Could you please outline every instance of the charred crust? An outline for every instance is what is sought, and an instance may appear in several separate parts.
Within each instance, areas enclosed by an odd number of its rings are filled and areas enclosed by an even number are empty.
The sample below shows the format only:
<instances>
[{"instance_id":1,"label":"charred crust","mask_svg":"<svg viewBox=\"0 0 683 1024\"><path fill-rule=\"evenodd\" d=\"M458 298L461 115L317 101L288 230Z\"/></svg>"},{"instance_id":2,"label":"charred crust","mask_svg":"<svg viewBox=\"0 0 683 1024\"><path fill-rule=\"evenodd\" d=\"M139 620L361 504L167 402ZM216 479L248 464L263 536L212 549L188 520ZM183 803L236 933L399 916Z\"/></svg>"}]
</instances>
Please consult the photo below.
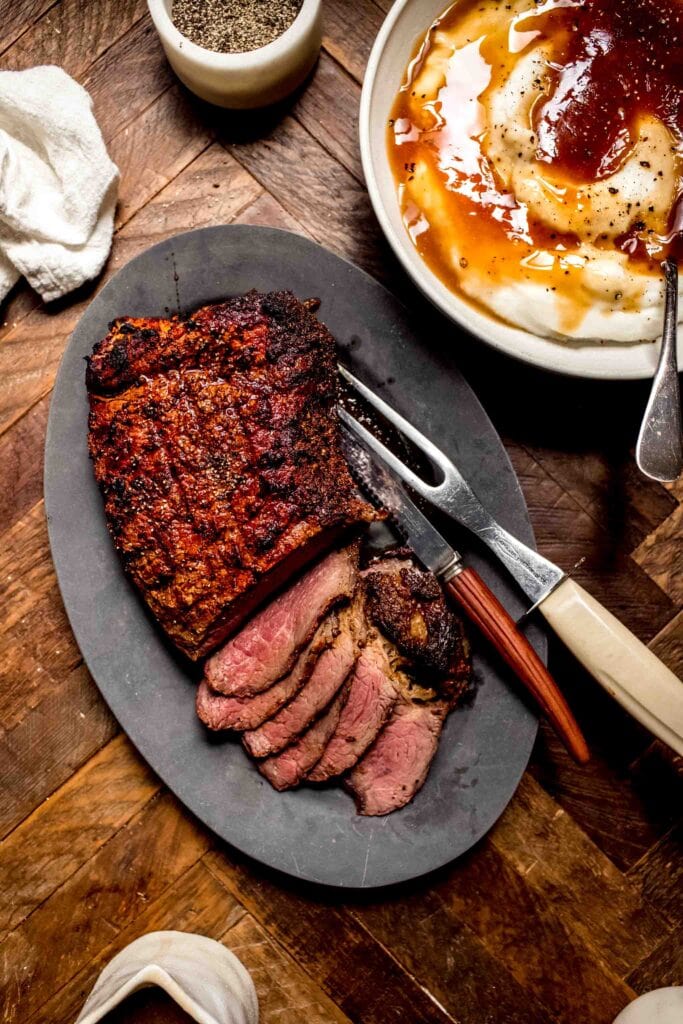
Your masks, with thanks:
<instances>
[{"instance_id":1,"label":"charred crust","mask_svg":"<svg viewBox=\"0 0 683 1024\"><path fill-rule=\"evenodd\" d=\"M455 693L459 681L467 682L470 673L469 655L462 622L449 606L439 582L433 574L416 566L404 548L382 558L374 558L363 574L369 617L405 658L414 663L417 676L429 685L436 685L444 695Z\"/></svg>"},{"instance_id":2,"label":"charred crust","mask_svg":"<svg viewBox=\"0 0 683 1024\"><path fill-rule=\"evenodd\" d=\"M126 567L162 626L185 653L195 659L222 641L234 605L305 546L319 543L317 537L334 536L375 518L376 512L359 496L342 455L338 424L333 414L337 386L335 344L327 329L288 291L262 295L253 291L201 309L184 318L125 318L114 321L107 336L93 348L86 377L90 397L89 450L104 499L108 525Z\"/></svg>"}]
</instances>

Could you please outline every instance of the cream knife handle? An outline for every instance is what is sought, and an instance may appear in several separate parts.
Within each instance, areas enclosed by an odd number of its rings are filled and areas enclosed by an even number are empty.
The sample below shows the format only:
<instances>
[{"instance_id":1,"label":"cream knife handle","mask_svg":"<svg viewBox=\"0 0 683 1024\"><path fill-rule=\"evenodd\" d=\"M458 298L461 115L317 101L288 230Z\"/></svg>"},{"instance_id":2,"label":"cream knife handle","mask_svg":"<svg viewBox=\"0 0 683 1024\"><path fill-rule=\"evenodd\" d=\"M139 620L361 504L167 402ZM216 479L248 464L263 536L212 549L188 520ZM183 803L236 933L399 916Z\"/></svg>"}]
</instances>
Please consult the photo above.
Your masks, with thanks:
<instances>
[{"instance_id":1,"label":"cream knife handle","mask_svg":"<svg viewBox=\"0 0 683 1024\"><path fill-rule=\"evenodd\" d=\"M553 629L582 664L606 690L643 725L678 754L683 756L683 683L640 641L613 615L572 579L566 579L540 603L539 609Z\"/></svg>"}]
</instances>

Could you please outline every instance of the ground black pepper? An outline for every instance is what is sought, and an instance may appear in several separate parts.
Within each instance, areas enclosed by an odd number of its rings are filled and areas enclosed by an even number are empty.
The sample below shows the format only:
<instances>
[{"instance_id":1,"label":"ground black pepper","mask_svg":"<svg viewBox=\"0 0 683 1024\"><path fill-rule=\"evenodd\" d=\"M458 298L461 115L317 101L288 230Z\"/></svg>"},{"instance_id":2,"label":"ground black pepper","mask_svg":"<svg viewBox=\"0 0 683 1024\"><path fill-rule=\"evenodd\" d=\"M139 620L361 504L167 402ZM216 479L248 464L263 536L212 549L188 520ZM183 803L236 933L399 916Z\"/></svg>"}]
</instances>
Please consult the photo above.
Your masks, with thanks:
<instances>
[{"instance_id":1,"label":"ground black pepper","mask_svg":"<svg viewBox=\"0 0 683 1024\"><path fill-rule=\"evenodd\" d=\"M303 0L172 0L172 19L177 29L192 42L209 50L220 52L244 52L254 50L271 42L284 32L292 23L301 9Z\"/></svg>"}]
</instances>

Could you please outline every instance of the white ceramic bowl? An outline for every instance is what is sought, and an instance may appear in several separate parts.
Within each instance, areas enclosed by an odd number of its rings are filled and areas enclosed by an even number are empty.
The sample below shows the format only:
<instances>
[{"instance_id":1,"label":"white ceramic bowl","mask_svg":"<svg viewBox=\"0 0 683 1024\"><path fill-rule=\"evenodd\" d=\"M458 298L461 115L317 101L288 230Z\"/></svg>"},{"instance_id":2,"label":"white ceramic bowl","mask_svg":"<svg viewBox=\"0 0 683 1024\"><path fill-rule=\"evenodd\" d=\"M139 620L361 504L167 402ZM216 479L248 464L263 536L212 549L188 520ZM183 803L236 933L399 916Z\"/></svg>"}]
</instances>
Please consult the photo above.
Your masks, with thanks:
<instances>
[{"instance_id":1,"label":"white ceramic bowl","mask_svg":"<svg viewBox=\"0 0 683 1024\"><path fill-rule=\"evenodd\" d=\"M149 11L170 64L182 82L199 97L216 105L233 109L245 109L262 107L283 99L303 81L314 65L321 47L322 29L321 0L304 0L298 15L286 31L266 46L243 53L220 53L200 47L181 34L171 20L172 0L148 0Z\"/></svg>"},{"instance_id":2,"label":"white ceramic bowl","mask_svg":"<svg viewBox=\"0 0 683 1024\"><path fill-rule=\"evenodd\" d=\"M633 379L651 377L656 366L659 345L648 342L639 344L602 344L554 340L540 337L497 321L478 310L446 287L421 258L410 239L402 221L386 145L386 128L395 97L416 43L424 34L432 22L447 7L447 0L398 0L391 9L378 35L369 60L362 92L359 129L362 161L368 191L381 226L396 255L419 288L441 311L480 339L514 357L550 370L576 376L609 379ZM683 336L679 343L679 361L683 366ZM457 345L459 340L454 336L452 344Z\"/></svg>"}]
</instances>

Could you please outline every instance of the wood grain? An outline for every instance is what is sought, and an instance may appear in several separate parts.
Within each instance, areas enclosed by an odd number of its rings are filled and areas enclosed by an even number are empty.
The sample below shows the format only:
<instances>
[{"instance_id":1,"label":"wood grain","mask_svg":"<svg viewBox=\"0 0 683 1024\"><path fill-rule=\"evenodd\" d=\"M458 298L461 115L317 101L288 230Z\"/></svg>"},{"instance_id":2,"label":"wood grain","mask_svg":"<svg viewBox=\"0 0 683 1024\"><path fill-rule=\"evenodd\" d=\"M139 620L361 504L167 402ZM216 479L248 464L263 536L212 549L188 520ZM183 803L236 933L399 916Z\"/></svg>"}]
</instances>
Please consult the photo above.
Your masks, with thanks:
<instances>
[{"instance_id":1,"label":"wood grain","mask_svg":"<svg viewBox=\"0 0 683 1024\"><path fill-rule=\"evenodd\" d=\"M100 849L130 818L144 807L158 790L160 784L123 736L119 736L98 753L11 833L0 847L0 876L4 880L0 895L0 932L15 927Z\"/></svg>"},{"instance_id":2,"label":"wood grain","mask_svg":"<svg viewBox=\"0 0 683 1024\"><path fill-rule=\"evenodd\" d=\"M47 9L55 4L58 0L4 0L0 5L0 18L2 19L3 33L2 43L0 45L0 53L4 53L20 35L27 31L30 27Z\"/></svg>"},{"instance_id":3,"label":"wood grain","mask_svg":"<svg viewBox=\"0 0 683 1024\"><path fill-rule=\"evenodd\" d=\"M112 957L136 938L151 931L164 930L176 930L202 934L218 940L245 915L244 908L234 900L199 861L181 873L155 899L142 891L136 894L136 913L129 913L126 925L112 938L99 948L97 953L27 1019L36 1024L71 1024L75 1019L99 973ZM153 818L148 818L142 822L143 836L146 827L153 824Z\"/></svg>"},{"instance_id":4,"label":"wood grain","mask_svg":"<svg viewBox=\"0 0 683 1024\"><path fill-rule=\"evenodd\" d=\"M262 192L257 198L240 212L236 222L243 224L250 224L274 227L295 232L304 236L308 235L304 227L291 215L267 192Z\"/></svg>"},{"instance_id":5,"label":"wood grain","mask_svg":"<svg viewBox=\"0 0 683 1024\"><path fill-rule=\"evenodd\" d=\"M679 606L683 603L683 545L681 541L683 534L683 505L679 505L672 514L651 533L646 538L633 554L634 559L675 603Z\"/></svg>"},{"instance_id":6,"label":"wood grain","mask_svg":"<svg viewBox=\"0 0 683 1024\"><path fill-rule=\"evenodd\" d=\"M222 940L240 959L250 972L255 985L259 1002L259 1011L262 1024L299 1024L304 1021L308 1024L348 1024L348 1019L335 1004L296 964L259 924L250 915L246 915L223 936Z\"/></svg>"},{"instance_id":7,"label":"wood grain","mask_svg":"<svg viewBox=\"0 0 683 1024\"><path fill-rule=\"evenodd\" d=\"M418 982L428 989L455 1020L475 1020L480 1016L485 1019L496 1014L511 1024L526 1024L530 1018L540 1024L556 1019L535 998L529 985L523 988L503 965L499 958L497 963L465 924L444 913L441 901L431 893L421 893L412 901L386 899L353 911L354 915L373 936L396 956Z\"/></svg>"},{"instance_id":8,"label":"wood grain","mask_svg":"<svg viewBox=\"0 0 683 1024\"><path fill-rule=\"evenodd\" d=\"M651 952L668 930L664 919L642 900L637 887L616 868L591 842L568 815L527 775L523 780L512 803L491 833L490 842L525 879L528 887L558 908L590 946L597 950L614 972L621 975Z\"/></svg>"},{"instance_id":9,"label":"wood grain","mask_svg":"<svg viewBox=\"0 0 683 1024\"><path fill-rule=\"evenodd\" d=\"M16 424L15 430L0 437L0 479L12 482L12 486L0 488L0 537L4 534L34 506L38 504L42 496L43 452L49 405L47 396L27 411Z\"/></svg>"},{"instance_id":10,"label":"wood grain","mask_svg":"<svg viewBox=\"0 0 683 1024\"><path fill-rule=\"evenodd\" d=\"M542 725L541 741L537 745L532 774L575 820L580 820L583 828L617 866L625 871L639 860L677 817L683 804L683 783L668 758L662 756L661 747L653 747L648 733L638 728L636 735L640 737L638 748L644 747L632 764L618 767L611 762L604 749L598 754L594 748L590 769L576 771L549 729ZM619 718L612 716L612 727L620 728ZM602 729L610 729L610 723L603 717ZM630 721L624 712L623 721L626 727Z\"/></svg>"},{"instance_id":11,"label":"wood grain","mask_svg":"<svg viewBox=\"0 0 683 1024\"><path fill-rule=\"evenodd\" d=\"M476 935L492 956L501 961L524 989L533 993L558 1021L574 1024L578 1021L596 1019L610 1021L632 996L631 990L604 962L598 953L577 930L571 915L527 885L525 877L490 842L486 841L455 865L439 873L428 887L416 885L410 895L392 900L391 914L401 935L410 934L414 914L419 918L421 929L429 932L428 945L434 952L428 960L420 959L420 977L426 970L442 975L441 986L455 967L450 955L452 930L465 928ZM382 912L383 902L372 899L374 913ZM562 963L567 974L554 970L552 965ZM574 979L571 987L566 984L567 975Z\"/></svg>"},{"instance_id":12,"label":"wood grain","mask_svg":"<svg viewBox=\"0 0 683 1024\"><path fill-rule=\"evenodd\" d=\"M262 192L261 187L221 146L214 144L199 155L164 189L154 196L117 235L117 247L113 255L113 261L117 266L156 242L170 235L199 227L228 222L237 218L242 209L251 204Z\"/></svg>"},{"instance_id":13,"label":"wood grain","mask_svg":"<svg viewBox=\"0 0 683 1024\"><path fill-rule=\"evenodd\" d=\"M292 216L305 223L310 234L331 249L352 259L365 269L381 277L386 275L377 252L382 250L377 226L372 216L368 197L363 186L318 143L298 121L288 115L264 139L257 142L235 142L223 136L223 141L229 150Z\"/></svg>"},{"instance_id":14,"label":"wood grain","mask_svg":"<svg viewBox=\"0 0 683 1024\"><path fill-rule=\"evenodd\" d=\"M631 987L639 994L643 994L654 989L673 985L680 986L683 981L683 927L679 927L671 936L664 940L658 948L629 975L628 980Z\"/></svg>"},{"instance_id":15,"label":"wood grain","mask_svg":"<svg viewBox=\"0 0 683 1024\"><path fill-rule=\"evenodd\" d=\"M15 328L20 321L31 312L39 307L41 301L37 293L33 291L25 280L20 279L14 286L3 303L3 314L0 320L0 342L4 339L5 335Z\"/></svg>"},{"instance_id":16,"label":"wood grain","mask_svg":"<svg viewBox=\"0 0 683 1024\"><path fill-rule=\"evenodd\" d=\"M142 18L134 23L89 66L81 81L92 98L95 116L102 128L104 139L108 143L135 121L167 90L177 86L177 81L166 59L150 18Z\"/></svg>"},{"instance_id":17,"label":"wood grain","mask_svg":"<svg viewBox=\"0 0 683 1024\"><path fill-rule=\"evenodd\" d=\"M352 17L346 0L328 0L324 7L324 45L327 50L358 82L362 82L366 63L375 37L383 21L383 13L371 0L354 0Z\"/></svg>"},{"instance_id":18,"label":"wood grain","mask_svg":"<svg viewBox=\"0 0 683 1024\"><path fill-rule=\"evenodd\" d=\"M323 52L315 72L315 88L306 89L298 98L293 110L293 115L336 161L343 165L350 174L358 180L362 180L362 173L358 135L358 105L361 91L354 79L327 54Z\"/></svg>"},{"instance_id":19,"label":"wood grain","mask_svg":"<svg viewBox=\"0 0 683 1024\"><path fill-rule=\"evenodd\" d=\"M369 937L366 931L346 913L314 895L305 894L303 888L278 876L277 881L263 870L253 869L243 860L212 852L204 859L209 868L260 924L265 927L352 1020L362 1019L365 1024L402 1020L443 1024L454 1021L433 996L410 978L391 955Z\"/></svg>"},{"instance_id":20,"label":"wood grain","mask_svg":"<svg viewBox=\"0 0 683 1024\"><path fill-rule=\"evenodd\" d=\"M649 645L655 653L679 678L683 678L683 612L678 612L660 631L652 640Z\"/></svg>"},{"instance_id":21,"label":"wood grain","mask_svg":"<svg viewBox=\"0 0 683 1024\"><path fill-rule=\"evenodd\" d=\"M573 571L575 566L585 560L574 573L576 580L619 617L638 637L647 643L670 618L675 609L671 600L633 561L619 546L615 551L606 524L597 522L582 509L573 492L567 492L547 473L530 452L515 445L509 445L508 450L527 499L540 551L567 571Z\"/></svg>"},{"instance_id":22,"label":"wood grain","mask_svg":"<svg viewBox=\"0 0 683 1024\"><path fill-rule=\"evenodd\" d=\"M679 926L683 926L683 864L679 856L683 838L683 818L656 843L631 870L630 875L640 886L643 898L649 904L657 908L667 920Z\"/></svg>"},{"instance_id":23,"label":"wood grain","mask_svg":"<svg viewBox=\"0 0 683 1024\"><path fill-rule=\"evenodd\" d=\"M5 536L3 550L0 554L0 578L5 606L5 611L0 628L6 634L29 612L38 598L48 590L55 575L48 560L43 557L47 540L43 505L42 500Z\"/></svg>"},{"instance_id":24,"label":"wood grain","mask_svg":"<svg viewBox=\"0 0 683 1024\"><path fill-rule=\"evenodd\" d=\"M211 133L198 124L192 115L192 106L183 91L174 85L164 93L136 119L134 123L115 137L110 146L110 154L118 166L137 166L137 173L123 178L119 191L119 201L117 209L117 227L125 224L150 198L155 196L179 175L211 142ZM170 119L177 124L179 130L170 137L166 128Z\"/></svg>"},{"instance_id":25,"label":"wood grain","mask_svg":"<svg viewBox=\"0 0 683 1024\"><path fill-rule=\"evenodd\" d=\"M208 847L207 837L183 814L171 798L165 795L154 799L123 828L75 874L4 940L0 971L0 1007L6 1016L14 1015L13 1007L20 1005L22 1017L29 1018L46 1000L59 984L69 980L144 909L146 903L160 895L185 871L195 863ZM42 954L44 949L52 950L49 959Z\"/></svg>"},{"instance_id":26,"label":"wood grain","mask_svg":"<svg viewBox=\"0 0 683 1024\"><path fill-rule=\"evenodd\" d=\"M636 546L674 510L675 502L662 487L651 481L645 480L639 472L630 453L609 437L609 442L600 450L558 452L535 445L532 450L537 461L562 488L569 492L594 521L603 524L628 550Z\"/></svg>"},{"instance_id":27,"label":"wood grain","mask_svg":"<svg viewBox=\"0 0 683 1024\"><path fill-rule=\"evenodd\" d=\"M71 634L63 608L49 554L49 547L42 500L4 536L0 560L0 593L6 612L0 626L0 636L5 635L5 655L0 666L0 727L9 730L14 728L51 688L50 682L57 686L80 661L80 653Z\"/></svg>"},{"instance_id":28,"label":"wood grain","mask_svg":"<svg viewBox=\"0 0 683 1024\"><path fill-rule=\"evenodd\" d=\"M2 800L0 804L0 837L5 836L115 735L118 727L101 699L86 669L81 666L64 677L56 691L49 691L36 707L15 727L0 734L0 777L3 781Z\"/></svg>"},{"instance_id":29,"label":"wood grain","mask_svg":"<svg viewBox=\"0 0 683 1024\"><path fill-rule=\"evenodd\" d=\"M146 7L144 0L119 0L115 6L97 3L84 3L80 0L61 0L49 8L3 55L3 66L10 70L20 70L40 64L57 64L73 77L80 79L95 60L103 53L145 13Z\"/></svg>"}]
</instances>

